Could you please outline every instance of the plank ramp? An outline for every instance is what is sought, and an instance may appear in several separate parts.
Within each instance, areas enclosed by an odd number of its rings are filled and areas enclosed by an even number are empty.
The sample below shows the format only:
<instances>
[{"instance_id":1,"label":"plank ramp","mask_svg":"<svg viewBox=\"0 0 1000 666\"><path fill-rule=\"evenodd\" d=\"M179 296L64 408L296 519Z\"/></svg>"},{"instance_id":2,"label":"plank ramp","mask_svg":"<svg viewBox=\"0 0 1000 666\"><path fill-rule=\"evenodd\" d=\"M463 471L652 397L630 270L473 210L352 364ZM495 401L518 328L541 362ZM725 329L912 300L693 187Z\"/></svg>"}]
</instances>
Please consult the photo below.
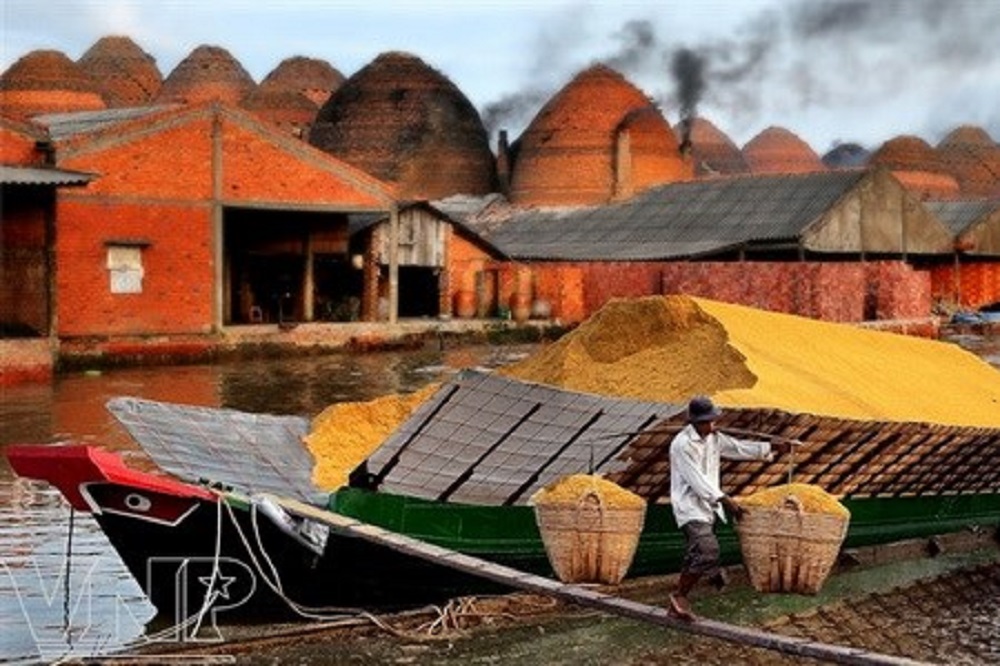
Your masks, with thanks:
<instances>
[{"instance_id":1,"label":"plank ramp","mask_svg":"<svg viewBox=\"0 0 1000 666\"><path fill-rule=\"evenodd\" d=\"M689 622L675 618L664 609L615 596L584 586L562 583L552 579L524 572L441 547L288 498L266 495L273 501L293 514L326 524L339 533L371 542L411 556L423 559L515 588L553 597L585 607L686 632L779 652L789 655L820 659L828 662L858 666L914 666L925 663L900 657L871 652L866 650L817 642L806 638L785 636L708 619Z\"/></svg>"}]
</instances>

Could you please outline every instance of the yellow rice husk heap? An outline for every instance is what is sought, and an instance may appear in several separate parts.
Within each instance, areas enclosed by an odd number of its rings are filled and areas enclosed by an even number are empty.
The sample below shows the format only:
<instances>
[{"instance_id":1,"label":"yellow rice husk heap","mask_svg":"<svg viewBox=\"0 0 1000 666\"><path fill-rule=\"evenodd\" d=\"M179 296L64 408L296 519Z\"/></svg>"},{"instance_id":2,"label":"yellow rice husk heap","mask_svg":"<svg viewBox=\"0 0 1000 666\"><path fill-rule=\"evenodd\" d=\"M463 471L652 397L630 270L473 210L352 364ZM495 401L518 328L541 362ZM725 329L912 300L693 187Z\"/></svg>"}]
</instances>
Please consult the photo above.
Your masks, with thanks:
<instances>
[{"instance_id":1,"label":"yellow rice husk heap","mask_svg":"<svg viewBox=\"0 0 1000 666\"><path fill-rule=\"evenodd\" d=\"M613 300L578 328L535 355L499 371L529 381L551 384L579 391L656 401L684 403L694 394L706 394L725 407L779 408L786 411L849 419L929 423L960 426L1000 427L1000 372L975 355L954 344L821 321L687 296L654 297Z\"/></svg>"},{"instance_id":2,"label":"yellow rice husk heap","mask_svg":"<svg viewBox=\"0 0 1000 666\"><path fill-rule=\"evenodd\" d=\"M597 475L574 474L566 476L547 486L540 489L533 494L530 501L532 505L545 504L575 504L579 499L592 492L602 499L605 506L616 508L639 508L645 506L645 500L640 496L620 486Z\"/></svg>"},{"instance_id":3,"label":"yellow rice husk heap","mask_svg":"<svg viewBox=\"0 0 1000 666\"><path fill-rule=\"evenodd\" d=\"M313 419L310 431L303 440L317 461L313 471L313 481L320 488L335 489L346 484L351 471L364 461L377 446L381 443L425 401L437 390L438 385L430 385L412 394L388 395L370 401L337 403L330 406Z\"/></svg>"},{"instance_id":4,"label":"yellow rice husk heap","mask_svg":"<svg viewBox=\"0 0 1000 666\"><path fill-rule=\"evenodd\" d=\"M953 344L866 329L680 295L611 300L582 325L532 356L499 372L516 378L584 392L662 402L684 403L695 394L707 394L724 407L768 408L840 418L1000 428L1000 372L981 359ZM388 396L370 402L335 404L318 416L306 441L317 461L313 479L322 488L333 489L344 483L352 468L362 461L438 387L432 386L412 395Z\"/></svg>"},{"instance_id":5,"label":"yellow rice husk heap","mask_svg":"<svg viewBox=\"0 0 1000 666\"><path fill-rule=\"evenodd\" d=\"M844 518L850 518L850 511L841 504L837 498L820 487L815 485L798 483L790 483L765 489L749 495L736 498L739 503L750 510L754 507L761 507L772 508L784 505L787 497L791 496L796 498L803 511L807 513L832 515Z\"/></svg>"}]
</instances>

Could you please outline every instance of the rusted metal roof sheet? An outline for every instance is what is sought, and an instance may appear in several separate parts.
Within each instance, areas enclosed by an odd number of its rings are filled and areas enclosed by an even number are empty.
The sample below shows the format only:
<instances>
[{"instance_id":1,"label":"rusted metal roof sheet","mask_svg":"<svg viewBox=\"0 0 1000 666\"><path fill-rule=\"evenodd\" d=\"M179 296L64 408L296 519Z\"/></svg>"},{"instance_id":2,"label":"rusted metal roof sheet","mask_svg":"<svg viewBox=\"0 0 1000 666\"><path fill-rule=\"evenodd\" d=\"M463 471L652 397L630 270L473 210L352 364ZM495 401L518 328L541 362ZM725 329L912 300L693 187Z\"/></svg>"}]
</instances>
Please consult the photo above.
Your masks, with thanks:
<instances>
[{"instance_id":1,"label":"rusted metal roof sheet","mask_svg":"<svg viewBox=\"0 0 1000 666\"><path fill-rule=\"evenodd\" d=\"M825 173L727 178L671 184L651 189L627 201L610 205L582 208L520 210L512 212L507 220L486 235L487 240L517 259L597 261L608 260L652 260L690 257L718 252L756 242L792 242L864 177L865 171L838 171Z\"/></svg>"},{"instance_id":2,"label":"rusted metal roof sheet","mask_svg":"<svg viewBox=\"0 0 1000 666\"><path fill-rule=\"evenodd\" d=\"M820 485L834 495L849 497L874 497L927 496L1000 492L1000 429L936 425L927 423L858 421L765 409L728 409L718 423L719 429L754 433L757 440L776 435L800 440L805 444L793 454L793 482ZM607 477L653 502L669 499L670 474L668 450L671 439L685 423L675 416L650 428L620 454L628 468ZM787 454L770 461L722 462L722 490L733 496L748 494L789 481L789 458Z\"/></svg>"},{"instance_id":3,"label":"rusted metal roof sheet","mask_svg":"<svg viewBox=\"0 0 1000 666\"><path fill-rule=\"evenodd\" d=\"M972 201L937 201L925 203L926 207L944 224L955 234L959 234L974 224L1000 208L1000 200L976 200Z\"/></svg>"},{"instance_id":4,"label":"rusted metal roof sheet","mask_svg":"<svg viewBox=\"0 0 1000 666\"><path fill-rule=\"evenodd\" d=\"M84 185L94 178L93 174L49 168L35 167L23 167L0 165L0 184L6 185L29 186L53 186Z\"/></svg>"}]
</instances>

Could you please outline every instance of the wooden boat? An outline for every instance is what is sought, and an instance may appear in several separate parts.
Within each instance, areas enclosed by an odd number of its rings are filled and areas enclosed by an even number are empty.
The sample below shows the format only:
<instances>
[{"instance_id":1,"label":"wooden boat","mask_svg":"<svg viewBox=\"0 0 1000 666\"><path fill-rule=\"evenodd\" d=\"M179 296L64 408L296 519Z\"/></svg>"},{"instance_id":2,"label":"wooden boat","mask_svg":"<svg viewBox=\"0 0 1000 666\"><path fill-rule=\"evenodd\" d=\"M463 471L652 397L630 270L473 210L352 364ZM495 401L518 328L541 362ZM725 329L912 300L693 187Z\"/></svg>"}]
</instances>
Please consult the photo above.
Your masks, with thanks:
<instances>
[{"instance_id":1,"label":"wooden boat","mask_svg":"<svg viewBox=\"0 0 1000 666\"><path fill-rule=\"evenodd\" d=\"M438 602L464 594L502 591L499 585L351 537L288 513L266 499L268 494L292 497L383 528L524 571L552 575L529 499L534 490L569 473L598 472L648 499L647 517L630 576L660 574L678 570L683 546L666 500L669 494L668 444L683 420L679 406L608 399L469 372L443 387L356 470L348 487L323 495L310 485L311 458L299 442L304 421L119 398L108 406L162 468L157 474L128 468L118 455L87 445L23 445L8 448L10 463L19 475L48 481L58 488L73 508L91 513L160 613L180 621L211 608L214 617L231 620L294 613L312 618L339 609L403 608ZM799 439L806 445L793 466L794 481L819 484L840 497L853 514L845 548L971 529L996 530L1000 524L1000 430L907 423L861 422L768 410L729 410L720 427ZM725 463L723 474L725 490L735 496L788 481L789 461ZM724 526L719 537L726 562L739 559L734 531Z\"/></svg>"}]
</instances>

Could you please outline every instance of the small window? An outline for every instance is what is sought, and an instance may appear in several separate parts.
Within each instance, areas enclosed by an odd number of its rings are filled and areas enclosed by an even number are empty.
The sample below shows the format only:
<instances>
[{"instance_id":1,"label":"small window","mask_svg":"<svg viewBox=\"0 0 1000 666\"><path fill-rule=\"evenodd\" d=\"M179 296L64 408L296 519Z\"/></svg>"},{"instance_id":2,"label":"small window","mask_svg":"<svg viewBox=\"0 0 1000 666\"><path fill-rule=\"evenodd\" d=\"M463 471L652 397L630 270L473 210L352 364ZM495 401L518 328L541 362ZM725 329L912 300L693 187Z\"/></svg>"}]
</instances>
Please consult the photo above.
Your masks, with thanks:
<instances>
[{"instance_id":1,"label":"small window","mask_svg":"<svg viewBox=\"0 0 1000 666\"><path fill-rule=\"evenodd\" d=\"M110 278L110 292L115 294L142 293L142 282L144 274L142 259L142 246L124 246L112 245L107 248L107 266Z\"/></svg>"}]
</instances>

